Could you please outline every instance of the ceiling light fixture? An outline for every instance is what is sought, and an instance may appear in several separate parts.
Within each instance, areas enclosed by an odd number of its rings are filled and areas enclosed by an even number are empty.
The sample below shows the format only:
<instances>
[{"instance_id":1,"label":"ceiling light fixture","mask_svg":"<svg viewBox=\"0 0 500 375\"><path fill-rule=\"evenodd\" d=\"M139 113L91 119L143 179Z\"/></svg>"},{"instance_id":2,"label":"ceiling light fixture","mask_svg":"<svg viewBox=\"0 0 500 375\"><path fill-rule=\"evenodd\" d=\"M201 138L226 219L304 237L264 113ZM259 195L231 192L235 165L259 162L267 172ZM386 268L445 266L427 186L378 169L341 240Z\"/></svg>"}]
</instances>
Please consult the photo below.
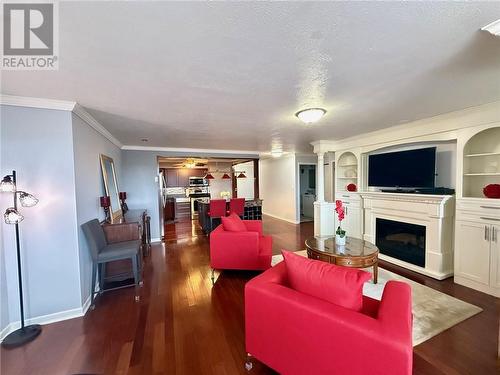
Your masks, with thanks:
<instances>
[{"instance_id":1,"label":"ceiling light fixture","mask_svg":"<svg viewBox=\"0 0 500 375\"><path fill-rule=\"evenodd\" d=\"M485 26L480 29L483 31L485 31L490 33L495 36L500 36L500 20L496 20Z\"/></svg>"},{"instance_id":2,"label":"ceiling light fixture","mask_svg":"<svg viewBox=\"0 0 500 375\"><path fill-rule=\"evenodd\" d=\"M222 179L231 179L231 178L228 173L224 173L222 177Z\"/></svg>"},{"instance_id":3,"label":"ceiling light fixture","mask_svg":"<svg viewBox=\"0 0 500 375\"><path fill-rule=\"evenodd\" d=\"M318 121L326 114L326 110L321 108L308 108L310 109L306 109L296 112L295 116L305 123L308 124L314 123Z\"/></svg>"},{"instance_id":4,"label":"ceiling light fixture","mask_svg":"<svg viewBox=\"0 0 500 375\"><path fill-rule=\"evenodd\" d=\"M237 177L238 179L241 178L246 178L246 175L242 172L241 171Z\"/></svg>"}]
</instances>

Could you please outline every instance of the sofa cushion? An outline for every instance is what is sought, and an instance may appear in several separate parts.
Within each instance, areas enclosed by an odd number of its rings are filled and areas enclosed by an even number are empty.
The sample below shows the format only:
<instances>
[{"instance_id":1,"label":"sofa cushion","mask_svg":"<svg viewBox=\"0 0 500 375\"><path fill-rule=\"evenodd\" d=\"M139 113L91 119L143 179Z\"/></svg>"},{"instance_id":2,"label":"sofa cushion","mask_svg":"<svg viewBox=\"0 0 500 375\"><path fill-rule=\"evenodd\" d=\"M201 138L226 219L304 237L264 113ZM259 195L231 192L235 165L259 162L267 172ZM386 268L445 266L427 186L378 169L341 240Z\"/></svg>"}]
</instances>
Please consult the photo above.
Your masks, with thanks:
<instances>
[{"instance_id":1,"label":"sofa cushion","mask_svg":"<svg viewBox=\"0 0 500 375\"><path fill-rule=\"evenodd\" d=\"M247 231L247 229L244 223L238 215L234 213L232 213L232 214L226 217L222 217L221 219L223 227L225 231L236 232L243 232Z\"/></svg>"},{"instance_id":2,"label":"sofa cushion","mask_svg":"<svg viewBox=\"0 0 500 375\"><path fill-rule=\"evenodd\" d=\"M287 276L290 287L300 292L335 304L356 311L361 311L363 306L363 300L362 291L363 283L371 278L371 274L367 272L357 269L338 266L321 261L308 259L302 256L297 255L292 252L283 250L282 252L287 272Z\"/></svg>"}]
</instances>

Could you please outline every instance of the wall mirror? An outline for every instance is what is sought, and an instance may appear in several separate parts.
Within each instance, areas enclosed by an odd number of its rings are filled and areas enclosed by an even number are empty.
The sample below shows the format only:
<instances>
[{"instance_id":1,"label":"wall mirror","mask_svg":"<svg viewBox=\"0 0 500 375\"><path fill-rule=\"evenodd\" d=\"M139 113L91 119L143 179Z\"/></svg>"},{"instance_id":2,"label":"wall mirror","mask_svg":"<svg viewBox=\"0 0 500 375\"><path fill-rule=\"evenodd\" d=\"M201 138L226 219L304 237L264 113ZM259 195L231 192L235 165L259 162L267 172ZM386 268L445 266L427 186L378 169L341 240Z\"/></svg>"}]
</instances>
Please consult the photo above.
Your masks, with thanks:
<instances>
[{"instance_id":1,"label":"wall mirror","mask_svg":"<svg viewBox=\"0 0 500 375\"><path fill-rule=\"evenodd\" d=\"M122 217L122 212L121 207L119 199L119 192L116 175L114 162L112 158L101 154L100 159L104 186L106 195L110 197L111 206L110 208L111 218L112 220Z\"/></svg>"}]
</instances>

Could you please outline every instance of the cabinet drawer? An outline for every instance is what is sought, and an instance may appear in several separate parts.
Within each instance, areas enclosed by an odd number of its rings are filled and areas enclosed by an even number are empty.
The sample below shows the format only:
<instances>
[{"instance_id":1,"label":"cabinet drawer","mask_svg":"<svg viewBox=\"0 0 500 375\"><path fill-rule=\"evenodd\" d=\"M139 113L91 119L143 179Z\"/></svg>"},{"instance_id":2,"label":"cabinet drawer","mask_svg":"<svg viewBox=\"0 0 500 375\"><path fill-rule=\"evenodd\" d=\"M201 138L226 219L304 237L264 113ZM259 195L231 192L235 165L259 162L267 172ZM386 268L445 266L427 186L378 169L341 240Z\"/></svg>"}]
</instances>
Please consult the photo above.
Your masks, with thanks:
<instances>
[{"instance_id":1,"label":"cabinet drawer","mask_svg":"<svg viewBox=\"0 0 500 375\"><path fill-rule=\"evenodd\" d=\"M500 202L494 201L478 202L474 202L463 200L457 200L456 206L457 216L460 214L472 214L478 217L480 216L500 219Z\"/></svg>"},{"instance_id":2,"label":"cabinet drawer","mask_svg":"<svg viewBox=\"0 0 500 375\"><path fill-rule=\"evenodd\" d=\"M339 193L335 195L335 199L337 200L348 201L358 201L358 203L361 199L360 195L357 193L348 193L342 192L344 193Z\"/></svg>"}]
</instances>

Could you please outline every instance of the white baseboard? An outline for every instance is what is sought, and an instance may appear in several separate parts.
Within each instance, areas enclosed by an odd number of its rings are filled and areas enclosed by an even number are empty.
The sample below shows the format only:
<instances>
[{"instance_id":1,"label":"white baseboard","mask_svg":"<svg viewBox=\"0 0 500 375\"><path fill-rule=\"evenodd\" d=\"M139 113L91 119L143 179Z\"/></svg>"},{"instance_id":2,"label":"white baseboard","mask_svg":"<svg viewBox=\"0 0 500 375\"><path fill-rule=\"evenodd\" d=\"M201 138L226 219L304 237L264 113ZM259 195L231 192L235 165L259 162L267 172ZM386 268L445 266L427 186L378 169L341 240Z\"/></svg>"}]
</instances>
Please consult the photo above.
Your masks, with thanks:
<instances>
[{"instance_id":1,"label":"white baseboard","mask_svg":"<svg viewBox=\"0 0 500 375\"><path fill-rule=\"evenodd\" d=\"M36 324L44 325L61 321L67 320L84 316L90 306L90 296L82 306L77 308L68 310L45 315L27 319L25 321L25 325ZM8 334L21 327L20 321L15 321L7 325L0 333L0 341L4 339Z\"/></svg>"},{"instance_id":2,"label":"white baseboard","mask_svg":"<svg viewBox=\"0 0 500 375\"><path fill-rule=\"evenodd\" d=\"M280 216L271 214L266 212L262 212L262 214L268 216L272 217L276 219L282 220L293 224L300 224L300 221L292 220L284 218Z\"/></svg>"}]
</instances>

